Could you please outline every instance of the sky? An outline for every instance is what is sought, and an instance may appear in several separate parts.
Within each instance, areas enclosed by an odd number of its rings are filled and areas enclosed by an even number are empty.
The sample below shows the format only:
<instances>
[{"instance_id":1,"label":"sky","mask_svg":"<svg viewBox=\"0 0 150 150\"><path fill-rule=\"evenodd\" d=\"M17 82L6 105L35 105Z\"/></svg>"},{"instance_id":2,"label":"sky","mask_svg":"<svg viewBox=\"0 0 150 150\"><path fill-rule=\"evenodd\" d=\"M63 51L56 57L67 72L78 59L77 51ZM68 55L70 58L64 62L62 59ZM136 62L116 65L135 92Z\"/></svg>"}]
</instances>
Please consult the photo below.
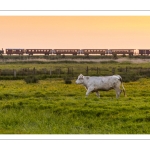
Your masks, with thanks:
<instances>
[{"instance_id":1,"label":"sky","mask_svg":"<svg viewBox=\"0 0 150 150\"><path fill-rule=\"evenodd\" d=\"M150 16L0 16L0 49L13 48L41 48L58 49L56 48L65 49L73 48L82 49L86 48L91 49L115 49L113 48L122 49L130 48L133 49L150 49Z\"/></svg>"}]
</instances>

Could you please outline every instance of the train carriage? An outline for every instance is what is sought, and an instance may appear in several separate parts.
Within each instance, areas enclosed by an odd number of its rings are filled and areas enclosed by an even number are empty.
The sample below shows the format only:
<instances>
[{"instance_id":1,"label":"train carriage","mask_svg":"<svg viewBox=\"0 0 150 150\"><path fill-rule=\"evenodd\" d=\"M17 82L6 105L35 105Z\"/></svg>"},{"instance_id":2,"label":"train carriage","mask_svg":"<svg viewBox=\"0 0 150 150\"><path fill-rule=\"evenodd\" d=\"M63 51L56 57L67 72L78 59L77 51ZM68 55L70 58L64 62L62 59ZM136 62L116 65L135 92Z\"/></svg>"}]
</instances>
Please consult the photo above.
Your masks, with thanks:
<instances>
[{"instance_id":1,"label":"train carriage","mask_svg":"<svg viewBox=\"0 0 150 150\"><path fill-rule=\"evenodd\" d=\"M127 55L126 54L130 56L133 56L134 54L134 50L136 49L109 49L110 53L111 51L111 54L115 55L114 54L118 55L117 54Z\"/></svg>"},{"instance_id":2,"label":"train carriage","mask_svg":"<svg viewBox=\"0 0 150 150\"><path fill-rule=\"evenodd\" d=\"M81 49L81 54L83 54L87 56L91 54L93 55L97 54L96 55L100 54L98 55L105 55L106 54L106 50L108 49Z\"/></svg>"},{"instance_id":3,"label":"train carriage","mask_svg":"<svg viewBox=\"0 0 150 150\"><path fill-rule=\"evenodd\" d=\"M25 53L24 50L25 49L19 49L11 48L7 48L6 50L6 54L9 55L13 55L14 54L19 55L23 55Z\"/></svg>"},{"instance_id":4,"label":"train carriage","mask_svg":"<svg viewBox=\"0 0 150 150\"><path fill-rule=\"evenodd\" d=\"M150 53L150 49L138 49L139 51L139 55L149 55Z\"/></svg>"},{"instance_id":5,"label":"train carriage","mask_svg":"<svg viewBox=\"0 0 150 150\"><path fill-rule=\"evenodd\" d=\"M52 49L26 49L25 52L26 50L26 54L30 55L37 54L42 54L47 55L52 54Z\"/></svg>"},{"instance_id":6,"label":"train carriage","mask_svg":"<svg viewBox=\"0 0 150 150\"><path fill-rule=\"evenodd\" d=\"M53 54L60 55L65 55L68 54L66 55L70 54L68 55L72 54L70 55L76 55L80 53L79 50L80 49L54 49Z\"/></svg>"}]
</instances>

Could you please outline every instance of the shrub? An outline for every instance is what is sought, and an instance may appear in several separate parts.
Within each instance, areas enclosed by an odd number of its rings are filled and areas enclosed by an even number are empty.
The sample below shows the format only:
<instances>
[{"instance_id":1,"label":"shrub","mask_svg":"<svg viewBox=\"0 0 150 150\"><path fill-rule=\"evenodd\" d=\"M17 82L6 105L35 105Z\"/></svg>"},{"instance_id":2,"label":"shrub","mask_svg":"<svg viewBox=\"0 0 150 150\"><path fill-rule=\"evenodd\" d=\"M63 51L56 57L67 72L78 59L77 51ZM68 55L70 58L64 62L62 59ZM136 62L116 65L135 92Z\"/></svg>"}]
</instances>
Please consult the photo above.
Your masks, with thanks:
<instances>
[{"instance_id":1,"label":"shrub","mask_svg":"<svg viewBox=\"0 0 150 150\"><path fill-rule=\"evenodd\" d=\"M123 82L127 82L136 81L142 76L137 75L139 74L133 73L120 73L121 76L123 80Z\"/></svg>"},{"instance_id":2,"label":"shrub","mask_svg":"<svg viewBox=\"0 0 150 150\"><path fill-rule=\"evenodd\" d=\"M64 80L65 84L71 84L72 82L70 77L65 77Z\"/></svg>"},{"instance_id":3,"label":"shrub","mask_svg":"<svg viewBox=\"0 0 150 150\"><path fill-rule=\"evenodd\" d=\"M24 78L24 81L27 83L38 83L38 78L37 78L34 76L26 76L28 77Z\"/></svg>"}]
</instances>

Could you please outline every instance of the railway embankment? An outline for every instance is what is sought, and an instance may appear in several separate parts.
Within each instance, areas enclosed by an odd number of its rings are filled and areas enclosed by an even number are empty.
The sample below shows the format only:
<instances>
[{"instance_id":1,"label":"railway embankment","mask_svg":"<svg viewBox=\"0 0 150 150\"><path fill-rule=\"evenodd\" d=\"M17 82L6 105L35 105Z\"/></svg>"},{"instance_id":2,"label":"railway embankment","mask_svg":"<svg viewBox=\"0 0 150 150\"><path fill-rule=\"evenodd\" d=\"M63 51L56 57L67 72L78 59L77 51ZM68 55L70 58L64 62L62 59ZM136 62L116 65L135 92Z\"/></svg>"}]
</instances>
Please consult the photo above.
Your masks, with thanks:
<instances>
[{"instance_id":1,"label":"railway embankment","mask_svg":"<svg viewBox=\"0 0 150 150\"><path fill-rule=\"evenodd\" d=\"M99 57L95 56L85 57L80 57L76 58L78 57L64 56L59 57L49 56L1 56L0 59L0 63L19 62L26 62L24 63L31 62L46 62L44 63L49 62L95 62L99 63L104 62L111 62L109 61L118 62L122 62L120 63L124 62L137 63L149 63L150 61L150 57L121 57L121 56L116 58L110 57Z\"/></svg>"}]
</instances>

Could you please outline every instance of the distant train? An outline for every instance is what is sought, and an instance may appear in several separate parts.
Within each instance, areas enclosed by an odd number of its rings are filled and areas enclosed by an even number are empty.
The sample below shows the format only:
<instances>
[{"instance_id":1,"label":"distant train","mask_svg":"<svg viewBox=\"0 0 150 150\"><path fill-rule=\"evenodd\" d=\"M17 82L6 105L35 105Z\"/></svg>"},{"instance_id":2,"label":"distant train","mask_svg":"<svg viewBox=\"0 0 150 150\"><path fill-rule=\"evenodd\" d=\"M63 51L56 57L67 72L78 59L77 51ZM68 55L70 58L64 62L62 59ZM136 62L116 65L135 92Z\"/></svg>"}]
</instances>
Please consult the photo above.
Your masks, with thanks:
<instances>
[{"instance_id":1,"label":"distant train","mask_svg":"<svg viewBox=\"0 0 150 150\"><path fill-rule=\"evenodd\" d=\"M1 51L0 49L0 55L6 54L4 55L31 55L29 56L34 55L40 54L47 55L78 55L86 55L84 56L93 55L112 55L116 54L117 55L119 54L132 56L135 55L149 55L150 53L150 49L28 49L12 48L6 48L4 52L3 47Z\"/></svg>"}]
</instances>

